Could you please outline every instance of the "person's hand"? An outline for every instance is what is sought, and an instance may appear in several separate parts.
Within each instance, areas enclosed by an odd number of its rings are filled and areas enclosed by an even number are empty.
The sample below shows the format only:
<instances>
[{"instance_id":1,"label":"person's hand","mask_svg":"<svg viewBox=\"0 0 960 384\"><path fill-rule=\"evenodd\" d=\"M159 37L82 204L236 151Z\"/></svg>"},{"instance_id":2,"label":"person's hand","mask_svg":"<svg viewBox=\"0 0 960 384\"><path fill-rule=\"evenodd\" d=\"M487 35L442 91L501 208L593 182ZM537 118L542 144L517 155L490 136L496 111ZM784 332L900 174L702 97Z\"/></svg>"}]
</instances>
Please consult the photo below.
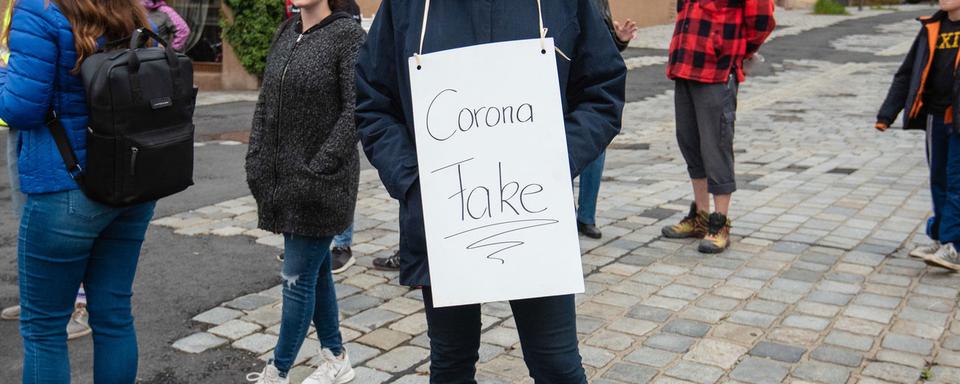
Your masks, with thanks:
<instances>
[{"instance_id":1,"label":"person's hand","mask_svg":"<svg viewBox=\"0 0 960 384\"><path fill-rule=\"evenodd\" d=\"M633 40L638 29L638 27L636 23L629 19L627 19L626 22L622 23L614 21L614 27L617 38L622 42L628 42Z\"/></svg>"},{"instance_id":2,"label":"person's hand","mask_svg":"<svg viewBox=\"0 0 960 384\"><path fill-rule=\"evenodd\" d=\"M887 124L883 122L876 122L875 126L875 130L876 129L881 132L885 132L889 127L888 124Z\"/></svg>"}]
</instances>

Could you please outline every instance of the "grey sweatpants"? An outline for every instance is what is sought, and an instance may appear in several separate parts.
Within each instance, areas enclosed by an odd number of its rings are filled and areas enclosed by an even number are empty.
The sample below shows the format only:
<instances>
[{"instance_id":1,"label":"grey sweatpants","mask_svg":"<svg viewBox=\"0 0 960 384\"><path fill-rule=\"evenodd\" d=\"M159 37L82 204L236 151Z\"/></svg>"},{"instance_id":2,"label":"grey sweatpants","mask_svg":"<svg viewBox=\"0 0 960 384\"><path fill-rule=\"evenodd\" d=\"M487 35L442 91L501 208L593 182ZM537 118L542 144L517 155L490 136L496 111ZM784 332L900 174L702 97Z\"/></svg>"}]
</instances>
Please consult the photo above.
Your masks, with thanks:
<instances>
[{"instance_id":1,"label":"grey sweatpants","mask_svg":"<svg viewBox=\"0 0 960 384\"><path fill-rule=\"evenodd\" d=\"M736 189L733 143L737 103L738 83L735 75L731 74L728 82L712 84L680 79L676 81L675 101L676 123L676 133L680 150L687 163L690 179L707 179L709 193L717 195L732 194Z\"/></svg>"}]
</instances>

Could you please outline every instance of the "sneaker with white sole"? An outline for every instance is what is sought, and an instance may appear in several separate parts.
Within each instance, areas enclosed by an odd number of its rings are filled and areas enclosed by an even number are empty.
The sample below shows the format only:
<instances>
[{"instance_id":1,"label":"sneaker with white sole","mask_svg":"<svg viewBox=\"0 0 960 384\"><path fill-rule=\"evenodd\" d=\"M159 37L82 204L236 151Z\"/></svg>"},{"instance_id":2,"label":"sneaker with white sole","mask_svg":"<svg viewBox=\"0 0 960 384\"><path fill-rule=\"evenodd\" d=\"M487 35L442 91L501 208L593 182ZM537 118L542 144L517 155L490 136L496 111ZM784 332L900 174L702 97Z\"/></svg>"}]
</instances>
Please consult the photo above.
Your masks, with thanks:
<instances>
[{"instance_id":1,"label":"sneaker with white sole","mask_svg":"<svg viewBox=\"0 0 960 384\"><path fill-rule=\"evenodd\" d=\"M932 256L940 249L942 245L938 242L934 242L933 244L919 246L909 252L909 256L916 258L925 259Z\"/></svg>"},{"instance_id":2,"label":"sneaker with white sole","mask_svg":"<svg viewBox=\"0 0 960 384\"><path fill-rule=\"evenodd\" d=\"M960 256L952 243L947 243L940 247L940 249L933 255L924 259L924 262L928 265L947 269L955 272L960 270Z\"/></svg>"},{"instance_id":3,"label":"sneaker with white sole","mask_svg":"<svg viewBox=\"0 0 960 384\"><path fill-rule=\"evenodd\" d=\"M89 316L85 308L83 307L77 307L68 323L67 328L68 340L72 340L78 338L92 334L92 329L90 328L88 320Z\"/></svg>"},{"instance_id":4,"label":"sneaker with white sole","mask_svg":"<svg viewBox=\"0 0 960 384\"><path fill-rule=\"evenodd\" d=\"M0 319L5 320L18 320L20 316L21 308L19 305L11 306L12 307L4 308L0 313Z\"/></svg>"},{"instance_id":5,"label":"sneaker with white sole","mask_svg":"<svg viewBox=\"0 0 960 384\"><path fill-rule=\"evenodd\" d=\"M351 366L346 350L344 349L340 356L334 356L332 352L328 349L322 349L320 353L320 363L317 369L301 383L306 384L343 384L352 381L355 377L355 372Z\"/></svg>"},{"instance_id":6,"label":"sneaker with white sole","mask_svg":"<svg viewBox=\"0 0 960 384\"><path fill-rule=\"evenodd\" d=\"M246 381L257 384L288 384L290 379L281 377L276 367L271 363L266 366L262 372L256 373L250 373L246 375Z\"/></svg>"}]
</instances>

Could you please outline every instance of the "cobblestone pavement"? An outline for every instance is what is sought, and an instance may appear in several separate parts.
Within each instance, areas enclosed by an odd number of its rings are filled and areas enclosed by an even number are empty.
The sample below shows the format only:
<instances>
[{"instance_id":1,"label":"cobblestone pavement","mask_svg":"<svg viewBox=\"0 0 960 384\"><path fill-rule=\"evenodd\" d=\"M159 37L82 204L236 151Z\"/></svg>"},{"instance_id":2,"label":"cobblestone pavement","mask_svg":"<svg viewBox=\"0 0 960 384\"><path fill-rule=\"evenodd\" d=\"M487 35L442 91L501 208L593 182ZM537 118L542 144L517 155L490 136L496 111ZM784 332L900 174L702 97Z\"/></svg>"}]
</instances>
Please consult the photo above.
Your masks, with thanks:
<instances>
[{"instance_id":1,"label":"cobblestone pavement","mask_svg":"<svg viewBox=\"0 0 960 384\"><path fill-rule=\"evenodd\" d=\"M697 254L695 242L660 238L660 226L679 220L692 196L673 133L672 91L627 105L624 132L609 149L599 214L604 240L581 239L587 293L578 296L578 327L584 364L593 383L847 383L960 382L960 318L956 305L960 278L907 258L906 251L925 240L921 229L930 209L922 135L898 131L878 133L872 129L873 117L897 64L889 60L866 64L834 63L809 58L776 64L776 76L750 79L741 89L736 143L739 186L732 209L734 246L716 257ZM354 253L359 255L358 264L337 277L344 338L359 375L355 383L427 383L429 350L420 292L397 285L397 274L370 269L372 258L390 255L398 247L397 204L389 198L372 170L362 172ZM175 342L172 347L194 354L213 348L240 348L268 359L279 327L279 286L232 300L193 318L207 330ZM479 375L484 383L530 383L508 304L495 303L483 305L483 331ZM155 224L170 227L183 235L249 236L258 243L281 247L281 237L255 229L255 204L247 197L156 220ZM907 51L900 41L913 35L917 24L906 22L883 26L869 35L840 37L831 47L894 57ZM313 338L303 348L292 375L295 382L309 373L319 345ZM821 21L795 16L793 25L823 25Z\"/></svg>"}]
</instances>

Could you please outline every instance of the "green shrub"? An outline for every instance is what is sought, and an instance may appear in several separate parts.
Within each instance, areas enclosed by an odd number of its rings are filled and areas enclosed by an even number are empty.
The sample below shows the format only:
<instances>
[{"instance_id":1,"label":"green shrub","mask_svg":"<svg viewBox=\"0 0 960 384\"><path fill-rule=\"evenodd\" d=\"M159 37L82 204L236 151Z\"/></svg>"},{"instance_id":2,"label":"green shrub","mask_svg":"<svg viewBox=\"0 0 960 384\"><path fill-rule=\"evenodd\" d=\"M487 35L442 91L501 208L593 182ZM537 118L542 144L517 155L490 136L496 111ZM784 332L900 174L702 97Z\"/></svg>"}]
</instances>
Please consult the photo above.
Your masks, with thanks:
<instances>
[{"instance_id":1,"label":"green shrub","mask_svg":"<svg viewBox=\"0 0 960 384\"><path fill-rule=\"evenodd\" d=\"M279 26L285 18L284 0L224 0L225 4L233 11L234 19L232 23L227 21L227 17L221 17L220 24L223 31L223 37L229 42L245 69L258 77L263 75L271 39Z\"/></svg>"},{"instance_id":2,"label":"green shrub","mask_svg":"<svg viewBox=\"0 0 960 384\"><path fill-rule=\"evenodd\" d=\"M814 6L814 14L825 15L847 15L848 13L843 5L839 3L834 0L817 0Z\"/></svg>"}]
</instances>

